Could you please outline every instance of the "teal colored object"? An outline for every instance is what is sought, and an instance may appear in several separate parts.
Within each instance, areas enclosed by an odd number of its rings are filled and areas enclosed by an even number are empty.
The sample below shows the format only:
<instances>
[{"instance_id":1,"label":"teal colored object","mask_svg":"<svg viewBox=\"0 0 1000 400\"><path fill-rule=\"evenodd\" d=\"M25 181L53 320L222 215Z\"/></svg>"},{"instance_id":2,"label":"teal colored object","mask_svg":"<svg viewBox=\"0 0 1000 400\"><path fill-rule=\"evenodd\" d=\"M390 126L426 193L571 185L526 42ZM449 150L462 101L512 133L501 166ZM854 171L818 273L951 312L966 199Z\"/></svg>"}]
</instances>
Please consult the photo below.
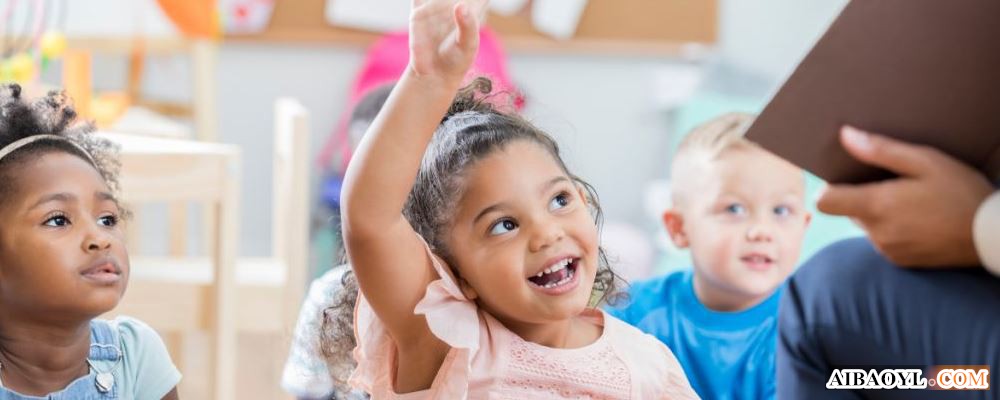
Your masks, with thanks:
<instances>
[{"instance_id":1,"label":"teal colored object","mask_svg":"<svg viewBox=\"0 0 1000 400\"><path fill-rule=\"evenodd\" d=\"M730 112L742 112L758 114L766 104L767 98L755 98L708 92L696 93L688 102L676 109L674 135L669 154L672 156L683 137L695 127L717 116ZM825 182L811 174L806 173L806 205L813 217L804 240L799 265L827 245L845 238L863 236L864 232L857 227L848 218L830 216L818 212L815 207L815 202ZM672 247L662 256L654 271L661 273L690 268L692 262L688 250L678 249Z\"/></svg>"},{"instance_id":2,"label":"teal colored object","mask_svg":"<svg viewBox=\"0 0 1000 400\"><path fill-rule=\"evenodd\" d=\"M311 278L316 279L320 277L335 266L339 264L338 250L339 236L335 228L327 225L313 232L314 237L312 246L314 264L311 269Z\"/></svg>"}]
</instances>

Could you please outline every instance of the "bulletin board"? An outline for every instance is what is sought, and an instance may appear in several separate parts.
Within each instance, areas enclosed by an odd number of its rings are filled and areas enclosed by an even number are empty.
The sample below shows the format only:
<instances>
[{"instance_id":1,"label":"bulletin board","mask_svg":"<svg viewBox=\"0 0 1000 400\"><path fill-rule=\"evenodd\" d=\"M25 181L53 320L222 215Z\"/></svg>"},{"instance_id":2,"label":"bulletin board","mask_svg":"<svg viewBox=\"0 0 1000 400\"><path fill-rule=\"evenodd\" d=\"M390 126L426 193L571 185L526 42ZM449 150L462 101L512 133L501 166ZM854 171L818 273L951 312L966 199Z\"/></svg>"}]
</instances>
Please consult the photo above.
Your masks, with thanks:
<instances>
[{"instance_id":1,"label":"bulletin board","mask_svg":"<svg viewBox=\"0 0 1000 400\"><path fill-rule=\"evenodd\" d=\"M568 40L556 40L536 31L532 26L527 10L515 16L489 15L488 24L500 35L509 51L522 52L617 53L634 54L678 54L690 43L713 45L717 39L718 13L718 0L590 0L585 8L574 37ZM364 47L377 37L376 33L360 30L331 26L325 19L326 0L277 0L267 28L259 34L226 36L226 40L241 41L298 42L329 43Z\"/></svg>"}]
</instances>

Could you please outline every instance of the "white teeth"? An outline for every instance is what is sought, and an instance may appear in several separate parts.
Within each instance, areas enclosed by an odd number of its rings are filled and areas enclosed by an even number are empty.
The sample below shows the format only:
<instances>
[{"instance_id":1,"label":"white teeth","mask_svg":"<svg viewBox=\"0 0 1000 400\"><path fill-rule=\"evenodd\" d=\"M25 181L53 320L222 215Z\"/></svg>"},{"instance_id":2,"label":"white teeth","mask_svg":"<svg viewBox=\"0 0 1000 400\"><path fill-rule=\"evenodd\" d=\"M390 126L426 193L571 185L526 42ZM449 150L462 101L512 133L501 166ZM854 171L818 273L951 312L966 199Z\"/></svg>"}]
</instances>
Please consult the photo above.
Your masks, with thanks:
<instances>
[{"instance_id":1,"label":"white teeth","mask_svg":"<svg viewBox=\"0 0 1000 400\"><path fill-rule=\"evenodd\" d=\"M548 289L548 288L552 288L563 285L567 283L573 278L574 274L572 271L569 271L566 277L557 282L554 282L547 284L541 287Z\"/></svg>"},{"instance_id":2,"label":"white teeth","mask_svg":"<svg viewBox=\"0 0 1000 400\"><path fill-rule=\"evenodd\" d=\"M567 267L572 263L572 258L568 258L558 262L547 268L546 268L534 276L541 277L545 274L548 274L559 271Z\"/></svg>"},{"instance_id":3,"label":"white teeth","mask_svg":"<svg viewBox=\"0 0 1000 400\"><path fill-rule=\"evenodd\" d=\"M560 271L567 268L573 262L573 258L567 258L557 262L537 273L534 277L541 278L545 275ZM543 286L545 288L549 288L563 284L569 281L573 274L571 270L564 279L558 282L553 283Z\"/></svg>"}]
</instances>

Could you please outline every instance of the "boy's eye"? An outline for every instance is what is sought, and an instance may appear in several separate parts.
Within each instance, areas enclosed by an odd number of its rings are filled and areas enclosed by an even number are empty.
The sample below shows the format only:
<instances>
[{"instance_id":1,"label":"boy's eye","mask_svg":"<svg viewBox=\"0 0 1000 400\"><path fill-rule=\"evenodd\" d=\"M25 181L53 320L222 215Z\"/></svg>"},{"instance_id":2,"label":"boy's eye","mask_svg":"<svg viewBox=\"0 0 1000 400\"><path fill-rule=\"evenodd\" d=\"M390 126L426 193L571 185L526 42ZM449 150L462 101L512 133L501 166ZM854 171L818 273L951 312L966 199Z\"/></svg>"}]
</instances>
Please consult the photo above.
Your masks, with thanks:
<instances>
[{"instance_id":1,"label":"boy's eye","mask_svg":"<svg viewBox=\"0 0 1000 400\"><path fill-rule=\"evenodd\" d=\"M774 214L778 216L787 216L792 214L792 210L791 207L785 206L778 206L774 208Z\"/></svg>"},{"instance_id":2,"label":"boy's eye","mask_svg":"<svg viewBox=\"0 0 1000 400\"><path fill-rule=\"evenodd\" d=\"M62 215L58 215L50 218L44 222L44 226L59 227L66 226L70 223L69 219Z\"/></svg>"},{"instance_id":3,"label":"boy's eye","mask_svg":"<svg viewBox=\"0 0 1000 400\"><path fill-rule=\"evenodd\" d=\"M115 215L106 215L108 216L103 216L98 219L98 223L103 226L112 227L117 225L118 223L118 217Z\"/></svg>"},{"instance_id":4,"label":"boy's eye","mask_svg":"<svg viewBox=\"0 0 1000 400\"><path fill-rule=\"evenodd\" d=\"M514 230L519 226L513 221L508 219L504 219L497 222L491 227L490 231L490 235L499 235L510 232Z\"/></svg>"},{"instance_id":5,"label":"boy's eye","mask_svg":"<svg viewBox=\"0 0 1000 400\"><path fill-rule=\"evenodd\" d=\"M727 205L725 209L726 212L731 214L738 215L742 215L746 213L746 209L742 204L734 203L733 204Z\"/></svg>"},{"instance_id":6,"label":"boy's eye","mask_svg":"<svg viewBox=\"0 0 1000 400\"><path fill-rule=\"evenodd\" d=\"M549 204L549 210L552 211L562 208L566 207L570 203L570 199L568 193L560 193L551 200Z\"/></svg>"}]
</instances>

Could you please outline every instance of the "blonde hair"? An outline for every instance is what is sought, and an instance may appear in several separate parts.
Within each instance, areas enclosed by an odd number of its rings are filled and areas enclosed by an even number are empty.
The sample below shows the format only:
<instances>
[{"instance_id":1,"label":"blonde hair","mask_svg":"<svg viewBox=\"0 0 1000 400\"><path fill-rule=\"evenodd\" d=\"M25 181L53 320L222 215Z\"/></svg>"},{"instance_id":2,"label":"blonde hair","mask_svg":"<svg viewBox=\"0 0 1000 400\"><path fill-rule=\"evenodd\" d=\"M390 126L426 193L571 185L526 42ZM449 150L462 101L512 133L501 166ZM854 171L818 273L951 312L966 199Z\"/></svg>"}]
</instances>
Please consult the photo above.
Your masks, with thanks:
<instances>
[{"instance_id":1,"label":"blonde hair","mask_svg":"<svg viewBox=\"0 0 1000 400\"><path fill-rule=\"evenodd\" d=\"M682 195L691 184L697 174L697 167L702 164L716 160L720 155L730 150L741 149L760 149L757 145L743 137L745 131L753 121L755 116L751 114L734 112L721 115L706 122L692 129L679 145L671 163L671 194L672 202L676 205L683 203Z\"/></svg>"},{"instance_id":2,"label":"blonde hair","mask_svg":"<svg viewBox=\"0 0 1000 400\"><path fill-rule=\"evenodd\" d=\"M685 153L698 152L705 152L710 158L714 158L729 148L757 146L743 136L744 132L754 120L755 116L745 113L727 113L706 122L692 129L679 145L675 155L674 164L681 162Z\"/></svg>"}]
</instances>

